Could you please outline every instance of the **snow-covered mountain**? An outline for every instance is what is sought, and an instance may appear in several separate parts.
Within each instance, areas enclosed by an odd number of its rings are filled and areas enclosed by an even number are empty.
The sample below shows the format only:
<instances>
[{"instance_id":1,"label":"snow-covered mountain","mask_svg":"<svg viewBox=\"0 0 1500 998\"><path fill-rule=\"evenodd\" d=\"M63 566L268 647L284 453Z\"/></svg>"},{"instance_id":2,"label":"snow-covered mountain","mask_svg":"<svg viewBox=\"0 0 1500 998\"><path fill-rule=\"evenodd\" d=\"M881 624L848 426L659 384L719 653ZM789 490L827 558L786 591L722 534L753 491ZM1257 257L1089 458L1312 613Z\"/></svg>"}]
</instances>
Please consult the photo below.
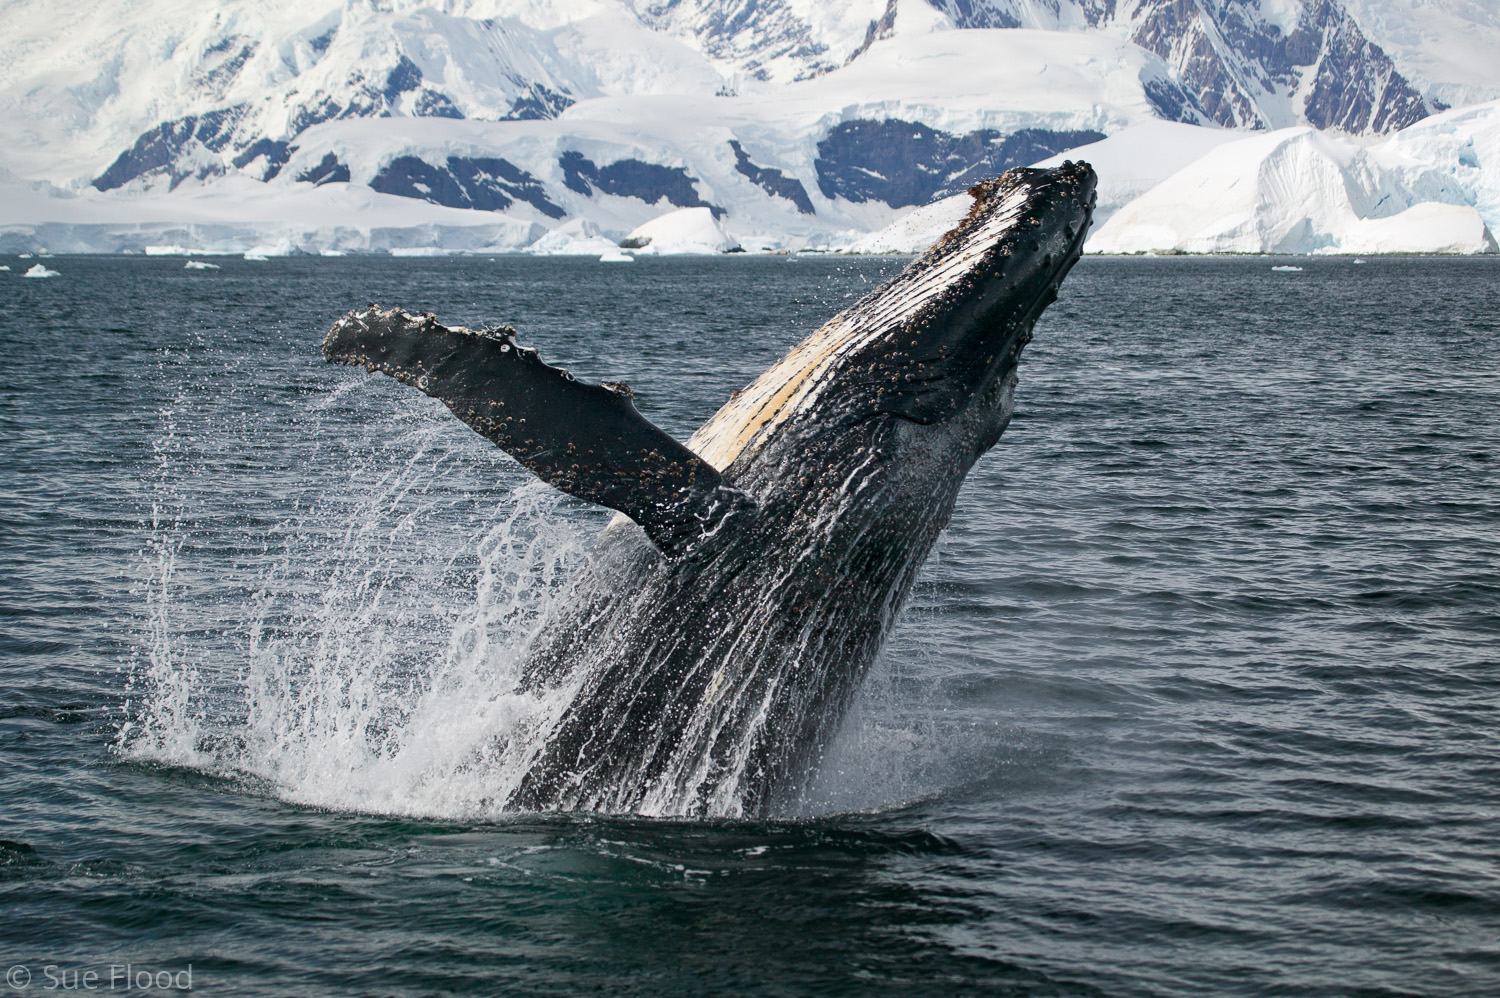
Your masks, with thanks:
<instances>
[{"instance_id":1,"label":"snow-covered mountain","mask_svg":"<svg viewBox=\"0 0 1500 998\"><path fill-rule=\"evenodd\" d=\"M1500 37L1460 0L1442 0L1444 35L1420 35L1392 0L227 0L12 0L0 9L0 168L56 187L0 182L0 242L35 241L46 222L55 241L124 247L200 218L221 240L274 239L321 248L376 248L404 241L507 247L577 219L616 237L670 208L703 208L751 244L842 244L981 177L1157 121L1258 130L1302 125L1373 137L1420 122L1457 95L1483 92L1479 59ZM375 219L427 219L429 236L376 236ZM1447 64L1431 54L1462 34L1471 54ZM1372 40L1367 24L1400 47L1400 65ZM249 226L230 238L236 203ZM116 236L88 235L109 217ZM118 234L126 219L144 227L133 237ZM339 214L354 203L366 206L359 219Z\"/></svg>"}]
</instances>

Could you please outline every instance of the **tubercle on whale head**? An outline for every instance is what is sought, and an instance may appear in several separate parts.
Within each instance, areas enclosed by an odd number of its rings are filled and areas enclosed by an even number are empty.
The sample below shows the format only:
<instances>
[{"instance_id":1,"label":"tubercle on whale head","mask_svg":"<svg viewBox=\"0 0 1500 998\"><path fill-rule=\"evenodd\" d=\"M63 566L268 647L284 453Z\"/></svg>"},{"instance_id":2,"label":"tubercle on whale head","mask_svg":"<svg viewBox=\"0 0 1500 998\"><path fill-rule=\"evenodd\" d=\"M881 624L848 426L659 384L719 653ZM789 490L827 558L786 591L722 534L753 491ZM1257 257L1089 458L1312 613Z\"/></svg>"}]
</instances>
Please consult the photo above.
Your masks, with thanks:
<instances>
[{"instance_id":1,"label":"tubercle on whale head","mask_svg":"<svg viewBox=\"0 0 1500 998\"><path fill-rule=\"evenodd\" d=\"M1058 287L1080 255L1095 201L1096 176L1089 164L1068 162L1052 170L1017 168L970 188L974 201L968 215L890 285L849 311L852 317L864 313L873 322L890 315L888 329L870 340L851 362L879 375L873 408L926 425L952 418L976 399L993 397L990 388L1014 367L1038 317L1056 297Z\"/></svg>"}]
</instances>

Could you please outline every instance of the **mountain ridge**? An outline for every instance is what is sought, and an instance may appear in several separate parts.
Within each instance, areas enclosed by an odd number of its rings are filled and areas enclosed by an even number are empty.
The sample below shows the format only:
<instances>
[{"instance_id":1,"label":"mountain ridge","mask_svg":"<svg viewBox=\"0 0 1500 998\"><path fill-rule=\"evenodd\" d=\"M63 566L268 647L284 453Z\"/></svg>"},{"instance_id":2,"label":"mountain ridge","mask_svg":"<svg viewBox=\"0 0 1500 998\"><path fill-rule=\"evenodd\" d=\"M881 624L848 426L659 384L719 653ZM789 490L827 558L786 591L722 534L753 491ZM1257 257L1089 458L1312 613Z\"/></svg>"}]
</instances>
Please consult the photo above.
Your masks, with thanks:
<instances>
[{"instance_id":1,"label":"mountain ridge","mask_svg":"<svg viewBox=\"0 0 1500 998\"><path fill-rule=\"evenodd\" d=\"M979 175L1033 162L1153 119L1260 131L1300 124L1369 137L1392 133L1441 109L1442 102L1418 92L1339 0L758 0L318 0L302 3L231 0L206 8L180 0L103 0L94 16L50 29L60 14L23 0L0 16L10 29L0 51L0 117L18 141L0 156L14 173L127 198L153 198L236 175L279 186L350 184L449 208L504 213L544 227L582 216L609 230L629 229L664 209L706 206L750 229L814 239L886 225L898 211L960 190Z\"/></svg>"}]
</instances>

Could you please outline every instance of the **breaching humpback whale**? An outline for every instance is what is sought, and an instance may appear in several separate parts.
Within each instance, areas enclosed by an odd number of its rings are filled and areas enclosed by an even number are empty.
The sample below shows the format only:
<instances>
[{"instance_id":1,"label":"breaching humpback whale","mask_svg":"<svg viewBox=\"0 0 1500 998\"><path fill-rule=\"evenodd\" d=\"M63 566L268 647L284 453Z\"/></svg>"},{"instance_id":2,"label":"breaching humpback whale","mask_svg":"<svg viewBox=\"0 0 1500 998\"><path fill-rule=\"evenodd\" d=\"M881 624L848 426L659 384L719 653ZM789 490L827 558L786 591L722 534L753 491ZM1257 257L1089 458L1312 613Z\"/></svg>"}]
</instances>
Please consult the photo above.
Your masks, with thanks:
<instances>
[{"instance_id":1,"label":"breaching humpback whale","mask_svg":"<svg viewBox=\"0 0 1500 998\"><path fill-rule=\"evenodd\" d=\"M325 358L389 375L445 402L458 417L557 489L623 513L597 539L589 567L530 645L522 684L559 705L530 736L503 804L514 809L575 809L660 815L761 815L795 796L862 680L938 534L945 528L967 470L997 441L1012 415L1018 356L1081 250L1094 204L1095 176L1088 164L1068 163L1054 170L1015 169L975 187L968 217L892 280L828 322L727 403L683 445L638 414L625 385L587 385L541 360L506 327L476 331L442 326L434 317L372 306L339 319L323 341Z\"/></svg>"}]
</instances>

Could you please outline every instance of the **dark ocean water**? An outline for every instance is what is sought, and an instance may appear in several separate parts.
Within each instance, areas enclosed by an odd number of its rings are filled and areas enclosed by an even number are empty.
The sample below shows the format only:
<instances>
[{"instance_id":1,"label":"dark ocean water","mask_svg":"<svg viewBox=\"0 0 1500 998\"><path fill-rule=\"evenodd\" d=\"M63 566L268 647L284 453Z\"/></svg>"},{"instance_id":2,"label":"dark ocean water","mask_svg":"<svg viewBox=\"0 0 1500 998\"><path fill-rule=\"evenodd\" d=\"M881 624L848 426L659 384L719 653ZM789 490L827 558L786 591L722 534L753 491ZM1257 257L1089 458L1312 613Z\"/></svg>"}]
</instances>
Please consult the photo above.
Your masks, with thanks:
<instances>
[{"instance_id":1,"label":"dark ocean water","mask_svg":"<svg viewBox=\"0 0 1500 998\"><path fill-rule=\"evenodd\" d=\"M0 458L0 962L33 991L146 970L214 995L1485 995L1500 989L1500 261L1424 259L1312 260L1280 273L1265 259L1084 260L1025 355L1012 428L969 478L955 515L857 709L797 811L773 823L496 815L464 750L508 723L510 705L489 691L603 514L550 494L428 398L318 361L317 342L334 317L369 300L433 311L450 323L510 322L549 359L586 378L630 381L642 411L681 438L813 326L900 267L901 261L766 258L644 261L289 259L185 271L181 259L57 258L49 281L2 273Z\"/></svg>"}]
</instances>

